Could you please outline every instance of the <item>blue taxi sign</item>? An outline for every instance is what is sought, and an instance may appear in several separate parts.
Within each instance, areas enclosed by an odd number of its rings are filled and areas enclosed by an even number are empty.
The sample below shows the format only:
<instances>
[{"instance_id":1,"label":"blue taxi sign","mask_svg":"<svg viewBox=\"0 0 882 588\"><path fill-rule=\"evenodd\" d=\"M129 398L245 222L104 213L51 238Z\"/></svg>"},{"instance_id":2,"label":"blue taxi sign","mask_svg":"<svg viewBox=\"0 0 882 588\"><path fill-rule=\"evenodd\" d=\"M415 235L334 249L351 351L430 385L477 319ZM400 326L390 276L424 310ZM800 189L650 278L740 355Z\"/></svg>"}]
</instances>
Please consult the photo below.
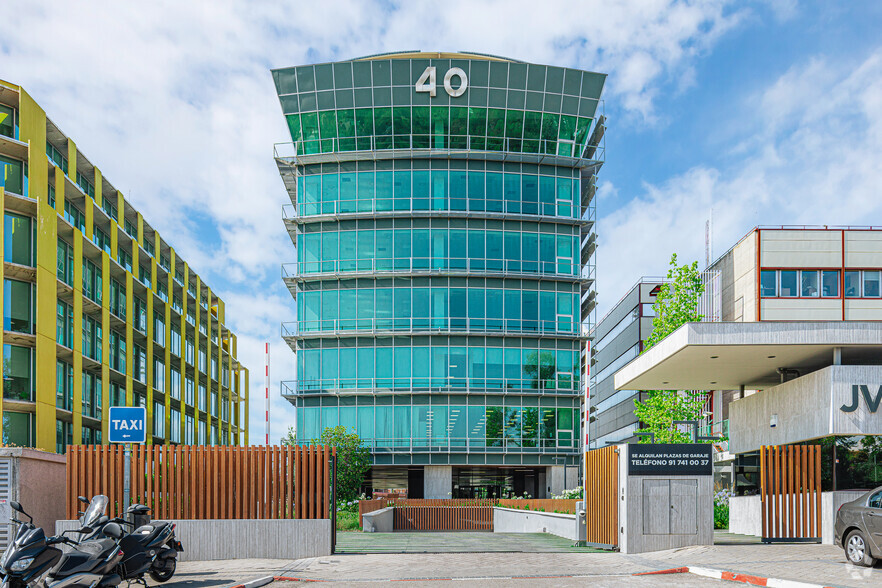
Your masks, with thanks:
<instances>
[{"instance_id":1,"label":"blue taxi sign","mask_svg":"<svg viewBox=\"0 0 882 588\"><path fill-rule=\"evenodd\" d=\"M130 407L115 406L110 407L108 439L110 443L146 443L146 408L142 407Z\"/></svg>"}]
</instances>

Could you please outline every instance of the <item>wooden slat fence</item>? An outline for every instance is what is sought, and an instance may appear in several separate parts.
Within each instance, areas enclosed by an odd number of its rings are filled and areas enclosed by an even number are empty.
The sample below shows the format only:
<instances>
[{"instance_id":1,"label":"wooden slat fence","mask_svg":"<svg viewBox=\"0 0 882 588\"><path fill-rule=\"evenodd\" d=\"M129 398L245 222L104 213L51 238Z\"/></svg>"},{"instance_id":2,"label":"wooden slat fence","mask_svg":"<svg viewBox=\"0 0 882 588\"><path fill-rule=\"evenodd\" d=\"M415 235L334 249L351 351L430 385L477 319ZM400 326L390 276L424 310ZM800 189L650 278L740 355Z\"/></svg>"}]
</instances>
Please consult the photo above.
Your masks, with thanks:
<instances>
[{"instance_id":1,"label":"wooden slat fence","mask_svg":"<svg viewBox=\"0 0 882 588\"><path fill-rule=\"evenodd\" d=\"M614 445L590 451L585 454L586 470L585 474L586 486L585 500L586 522L586 542L590 544L607 547L617 547L618 541L618 451Z\"/></svg>"},{"instance_id":2,"label":"wooden slat fence","mask_svg":"<svg viewBox=\"0 0 882 588\"><path fill-rule=\"evenodd\" d=\"M242 447L134 445L131 454L131 500L151 507L155 519L228 519L331 518L331 456L336 454L332 448L325 446L262 446ZM67 447L67 517L72 520L84 506L76 498L81 495L90 498L98 493L109 497L108 516L119 516L124 509L124 448L118 445L77 446Z\"/></svg>"},{"instance_id":3,"label":"wooden slat fence","mask_svg":"<svg viewBox=\"0 0 882 588\"><path fill-rule=\"evenodd\" d=\"M394 530L414 531L464 531L468 530L485 531L492 531L493 506L488 504L467 506L413 506L396 504L394 509L393 526Z\"/></svg>"},{"instance_id":4,"label":"wooden slat fence","mask_svg":"<svg viewBox=\"0 0 882 588\"><path fill-rule=\"evenodd\" d=\"M796 540L820 541L822 512L821 491L821 445L790 445L786 446L763 446L760 451L762 520L762 537L764 542Z\"/></svg>"}]
</instances>

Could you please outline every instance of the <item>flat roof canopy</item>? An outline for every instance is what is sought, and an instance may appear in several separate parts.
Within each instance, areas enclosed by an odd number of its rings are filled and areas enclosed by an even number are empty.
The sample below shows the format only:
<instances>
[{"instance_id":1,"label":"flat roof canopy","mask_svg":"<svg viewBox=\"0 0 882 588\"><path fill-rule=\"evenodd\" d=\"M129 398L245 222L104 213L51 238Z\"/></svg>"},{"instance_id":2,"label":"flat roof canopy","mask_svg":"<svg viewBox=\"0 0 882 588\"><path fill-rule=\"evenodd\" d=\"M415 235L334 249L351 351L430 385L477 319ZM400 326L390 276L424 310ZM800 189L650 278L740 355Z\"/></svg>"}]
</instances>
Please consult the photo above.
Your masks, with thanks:
<instances>
[{"instance_id":1,"label":"flat roof canopy","mask_svg":"<svg viewBox=\"0 0 882 588\"><path fill-rule=\"evenodd\" d=\"M781 383L778 368L795 369L804 374L833 364L834 348L842 348L842 364L882 364L882 322L846 321L802 321L770 322L712 322L688 323L619 370L614 377L616 389L652 390L657 389L701 390L739 389L742 385L749 389L763 389Z\"/></svg>"}]
</instances>

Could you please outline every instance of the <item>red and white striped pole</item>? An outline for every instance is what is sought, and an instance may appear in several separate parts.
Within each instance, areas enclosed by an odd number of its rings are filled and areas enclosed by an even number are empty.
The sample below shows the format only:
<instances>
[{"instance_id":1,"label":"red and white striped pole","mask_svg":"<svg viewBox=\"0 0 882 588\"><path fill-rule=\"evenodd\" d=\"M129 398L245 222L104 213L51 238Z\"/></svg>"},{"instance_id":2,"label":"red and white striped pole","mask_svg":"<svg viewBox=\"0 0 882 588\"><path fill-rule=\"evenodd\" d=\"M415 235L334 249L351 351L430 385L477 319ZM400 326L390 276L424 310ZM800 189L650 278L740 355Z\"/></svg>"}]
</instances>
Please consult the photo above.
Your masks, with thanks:
<instances>
[{"instance_id":1,"label":"red and white striped pole","mask_svg":"<svg viewBox=\"0 0 882 588\"><path fill-rule=\"evenodd\" d=\"M266 383L265 387L266 397L266 445L270 446L270 401L269 397L270 377L270 346L268 342L266 344Z\"/></svg>"}]
</instances>

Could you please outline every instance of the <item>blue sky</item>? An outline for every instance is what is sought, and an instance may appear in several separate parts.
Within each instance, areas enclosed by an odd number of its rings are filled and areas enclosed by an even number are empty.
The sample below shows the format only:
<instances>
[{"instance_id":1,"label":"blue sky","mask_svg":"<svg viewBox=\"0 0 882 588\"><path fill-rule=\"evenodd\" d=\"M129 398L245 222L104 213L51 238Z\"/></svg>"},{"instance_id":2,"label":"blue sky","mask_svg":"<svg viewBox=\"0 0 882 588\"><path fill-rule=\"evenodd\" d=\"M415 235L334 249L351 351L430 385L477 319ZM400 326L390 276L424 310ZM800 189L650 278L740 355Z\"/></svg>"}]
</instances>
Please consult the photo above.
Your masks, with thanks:
<instances>
[{"instance_id":1,"label":"blue sky","mask_svg":"<svg viewBox=\"0 0 882 588\"><path fill-rule=\"evenodd\" d=\"M0 78L23 85L47 111L50 117L178 250L226 302L228 323L239 335L239 356L252 370L252 443L263 439L263 342L272 343L273 442L293 423L293 411L279 395L279 381L294 378L293 356L279 336L279 324L294 317L294 303L280 280L280 264L294 260L294 250L281 222L281 208L287 197L272 158L273 143L290 142L268 69L406 49L475 51L608 73L604 109L609 120L598 208L598 286L601 315L642 275L662 274L672 251L687 259L704 259L704 225L713 208L715 255L723 252L754 226L775 224L882 225L882 4L876 1L638 0L564 2L450 0L446 2L326 0L322 3L229 1L128 3L105 1L62 2L6 0L0 27Z\"/></svg>"}]
</instances>

